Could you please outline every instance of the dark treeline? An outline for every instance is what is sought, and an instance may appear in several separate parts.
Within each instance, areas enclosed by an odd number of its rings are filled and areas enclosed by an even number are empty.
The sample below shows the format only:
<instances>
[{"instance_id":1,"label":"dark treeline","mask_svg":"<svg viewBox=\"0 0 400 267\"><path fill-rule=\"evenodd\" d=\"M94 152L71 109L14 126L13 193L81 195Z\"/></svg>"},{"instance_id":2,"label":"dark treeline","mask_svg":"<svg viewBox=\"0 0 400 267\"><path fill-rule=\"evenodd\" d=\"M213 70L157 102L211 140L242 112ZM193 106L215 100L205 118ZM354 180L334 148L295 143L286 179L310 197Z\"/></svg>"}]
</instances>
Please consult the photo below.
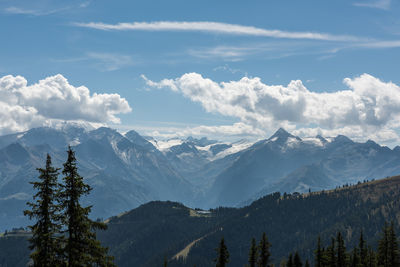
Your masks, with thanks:
<instances>
[{"instance_id":1,"label":"dark treeline","mask_svg":"<svg viewBox=\"0 0 400 267\"><path fill-rule=\"evenodd\" d=\"M168 201L156 201L147 203L122 215L110 218L107 222L108 231L95 231L97 227L103 228L104 224L87 220L91 208L78 205L80 197L88 194L90 190L76 170L74 154L69 152L68 162L73 164L65 164L61 179L54 182L53 176L58 177L58 169L54 171L50 160L45 169L39 169L40 175L38 182L33 183L37 193L27 216L31 214L36 221L52 222L32 225L31 254L33 262L35 255L46 253L64 265L69 261L70 253L76 251L77 259L99 263L83 264L87 266L95 266L105 259L110 260L105 250L96 239L109 248L117 265L122 267L139 266L147 267L160 266L163 262L170 267L196 266L201 267L215 266L217 262L212 260L217 258L213 249L223 236L226 254L219 263L223 266L259 266L261 233L266 232L268 262L266 266L295 265L310 266L315 264L314 258L319 238L321 261L319 266L339 266L338 262L345 262L346 266L363 266L364 255L359 247L361 230L365 244L370 266L395 266L380 262L382 253L396 246L386 244L381 240L395 240L393 225L386 225L386 239L384 230L381 234L385 221L393 221L396 228L400 214L400 176L338 189L304 194L286 194L274 193L266 196L243 208L219 208L210 210L207 214L199 213L179 203ZM0 238L0 266L26 266L28 254L25 238L17 232ZM85 244L77 250L68 249L68 238L78 234L73 232L73 228L85 229L82 234L84 238L75 245ZM38 238L35 244L35 236L48 237L58 245L56 249L45 248ZM201 240L194 244L185 258L173 257L188 245L197 240ZM52 196L46 201L41 193L46 192ZM345 246L345 253L338 254L338 249ZM386 259L390 259L398 253L387 254ZM84 227L69 227L69 225L79 225L83 222ZM45 183L53 189L53 193L46 189ZM70 201L73 194L76 201ZM340 231L342 239L337 239ZM252 241L251 237L259 237ZM42 207L47 202L47 208ZM77 240L70 240L71 244Z\"/></svg>"},{"instance_id":2,"label":"dark treeline","mask_svg":"<svg viewBox=\"0 0 400 267\"><path fill-rule=\"evenodd\" d=\"M53 167L50 155L47 155L46 165L45 168L39 168L39 181L32 182L34 188L38 192L33 196L34 201L27 203L30 209L23 212L31 219L35 219L36 223L28 227L33 234L29 239L31 252L30 257L34 266L43 267L50 267L65 266L69 267L84 266L115 266L113 262L113 257L107 255L108 249L101 246L100 242L96 238L96 229L106 229L106 224L101 222L93 221L88 217L92 206L82 207L80 203L81 197L89 194L92 188L83 181L83 177L79 175L76 164L75 152L69 147L67 161L64 163L62 173L62 183L58 182L59 169Z\"/></svg>"},{"instance_id":3,"label":"dark treeline","mask_svg":"<svg viewBox=\"0 0 400 267\"><path fill-rule=\"evenodd\" d=\"M400 253L398 243L398 239L395 232L393 223L384 225L381 238L378 243L377 249L373 249L366 241L362 232L360 234L358 245L354 247L350 250L346 248L346 245L341 232L338 232L336 236L331 238L331 243L327 246L323 246L319 237L316 248L314 252L314 257L311 261L308 259L303 260L297 251L290 253L287 258L281 261L280 267L307 267L311 266L310 261L317 267L400 267ZM270 267L275 265L270 260L271 255L270 250L271 245L269 242L264 232L258 246L254 237L251 241L251 244L248 256L248 264L244 267ZM216 248L217 256L215 260L217 267L224 267L228 266L229 260L229 250L223 237L218 247Z\"/></svg>"}]
</instances>

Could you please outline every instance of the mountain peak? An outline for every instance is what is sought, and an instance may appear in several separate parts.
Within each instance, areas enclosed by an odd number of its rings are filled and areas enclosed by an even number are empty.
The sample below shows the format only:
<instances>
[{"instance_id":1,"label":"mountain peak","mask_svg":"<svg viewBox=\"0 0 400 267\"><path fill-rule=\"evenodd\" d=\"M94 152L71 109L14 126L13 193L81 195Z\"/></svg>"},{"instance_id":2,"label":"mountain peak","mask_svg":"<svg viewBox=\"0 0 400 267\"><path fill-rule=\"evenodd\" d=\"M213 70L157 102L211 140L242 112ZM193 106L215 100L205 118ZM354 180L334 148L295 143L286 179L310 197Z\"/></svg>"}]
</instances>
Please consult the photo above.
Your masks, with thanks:
<instances>
[{"instance_id":1,"label":"mountain peak","mask_svg":"<svg viewBox=\"0 0 400 267\"><path fill-rule=\"evenodd\" d=\"M121 136L117 130L111 128L105 127L101 127L89 132L89 134L90 137L98 140L104 138L112 138L116 137L120 138Z\"/></svg>"},{"instance_id":2,"label":"mountain peak","mask_svg":"<svg viewBox=\"0 0 400 267\"><path fill-rule=\"evenodd\" d=\"M335 137L333 141L336 143L353 143L353 141L349 138L343 135L339 135Z\"/></svg>"},{"instance_id":3,"label":"mountain peak","mask_svg":"<svg viewBox=\"0 0 400 267\"><path fill-rule=\"evenodd\" d=\"M275 132L274 136L275 135L278 136L287 135L291 135L291 134L281 127Z\"/></svg>"},{"instance_id":4,"label":"mountain peak","mask_svg":"<svg viewBox=\"0 0 400 267\"><path fill-rule=\"evenodd\" d=\"M324 144L328 142L323 136L319 135L317 135L316 138L318 139Z\"/></svg>"},{"instance_id":5,"label":"mountain peak","mask_svg":"<svg viewBox=\"0 0 400 267\"><path fill-rule=\"evenodd\" d=\"M142 146L152 150L155 149L156 149L152 143L142 136L137 132L133 130L128 131L130 132L125 133L125 137L134 144Z\"/></svg>"},{"instance_id":6,"label":"mountain peak","mask_svg":"<svg viewBox=\"0 0 400 267\"><path fill-rule=\"evenodd\" d=\"M185 141L188 142L189 142L202 147L216 143L218 142L215 140L210 140L206 137L203 137L199 139L195 138L191 136L188 136Z\"/></svg>"},{"instance_id":7,"label":"mountain peak","mask_svg":"<svg viewBox=\"0 0 400 267\"><path fill-rule=\"evenodd\" d=\"M282 128L280 128L267 140L270 141L277 141L275 140L285 141L289 138L291 137L296 139L300 141L302 140L298 137L291 134Z\"/></svg>"}]
</instances>

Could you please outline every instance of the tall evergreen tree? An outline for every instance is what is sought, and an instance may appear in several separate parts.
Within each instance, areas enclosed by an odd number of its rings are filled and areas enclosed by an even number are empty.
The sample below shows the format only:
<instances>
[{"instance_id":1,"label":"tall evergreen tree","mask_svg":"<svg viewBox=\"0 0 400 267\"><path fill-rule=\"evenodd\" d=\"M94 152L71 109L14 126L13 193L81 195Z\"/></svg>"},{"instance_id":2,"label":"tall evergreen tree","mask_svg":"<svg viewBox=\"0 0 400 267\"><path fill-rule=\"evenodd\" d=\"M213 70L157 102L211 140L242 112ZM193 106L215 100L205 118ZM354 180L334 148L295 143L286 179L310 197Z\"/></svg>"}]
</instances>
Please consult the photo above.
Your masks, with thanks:
<instances>
[{"instance_id":1,"label":"tall evergreen tree","mask_svg":"<svg viewBox=\"0 0 400 267\"><path fill-rule=\"evenodd\" d=\"M64 255L68 267L85 266L114 266L112 257L107 255L108 249L101 246L100 242L96 238L96 229L106 229L105 223L92 221L88 216L91 210L91 206L86 207L82 207L80 203L81 197L89 194L92 189L89 185L85 184L82 178L78 173L74 151L69 146L67 160L62 171L64 184L61 185L60 200L60 204L64 211L63 222L66 226L64 232L65 236Z\"/></svg>"},{"instance_id":2,"label":"tall evergreen tree","mask_svg":"<svg viewBox=\"0 0 400 267\"><path fill-rule=\"evenodd\" d=\"M388 230L388 241L389 261L389 266L395 267L399 267L400 265L399 253L399 249L398 242L394 227L394 223L392 221L391 223Z\"/></svg>"},{"instance_id":3,"label":"tall evergreen tree","mask_svg":"<svg viewBox=\"0 0 400 267\"><path fill-rule=\"evenodd\" d=\"M346 249L342 235L339 231L336 238L337 244L337 265L338 267L342 267L346 266Z\"/></svg>"},{"instance_id":4,"label":"tall evergreen tree","mask_svg":"<svg viewBox=\"0 0 400 267\"><path fill-rule=\"evenodd\" d=\"M369 246L367 250L367 265L365 266L370 267L375 267L377 266L376 255L376 254L373 249Z\"/></svg>"},{"instance_id":5,"label":"tall evergreen tree","mask_svg":"<svg viewBox=\"0 0 400 267\"><path fill-rule=\"evenodd\" d=\"M293 261L293 263L294 267L302 267L302 265L303 265L300 257L297 251L296 251Z\"/></svg>"},{"instance_id":6,"label":"tall evergreen tree","mask_svg":"<svg viewBox=\"0 0 400 267\"><path fill-rule=\"evenodd\" d=\"M387 223L385 223L385 225L382 231L382 236L378 243L378 265L381 266L387 267L390 266L389 263L389 227Z\"/></svg>"},{"instance_id":7,"label":"tall evergreen tree","mask_svg":"<svg viewBox=\"0 0 400 267\"><path fill-rule=\"evenodd\" d=\"M292 252L289 256L286 266L289 267L294 267L293 257Z\"/></svg>"},{"instance_id":8,"label":"tall evergreen tree","mask_svg":"<svg viewBox=\"0 0 400 267\"><path fill-rule=\"evenodd\" d=\"M265 232L264 232L261 239L258 247L259 253L258 266L261 267L267 267L270 259L271 254L270 251L270 243L269 243Z\"/></svg>"},{"instance_id":9,"label":"tall evergreen tree","mask_svg":"<svg viewBox=\"0 0 400 267\"><path fill-rule=\"evenodd\" d=\"M248 267L256 267L256 266L258 255L257 247L255 238L252 238L251 242L251 246L249 252Z\"/></svg>"},{"instance_id":10,"label":"tall evergreen tree","mask_svg":"<svg viewBox=\"0 0 400 267\"><path fill-rule=\"evenodd\" d=\"M218 248L216 248L217 253L217 257L214 261L216 262L216 267L225 267L229 261L229 254L226 244L225 246L225 241L223 237L222 237Z\"/></svg>"},{"instance_id":11,"label":"tall evergreen tree","mask_svg":"<svg viewBox=\"0 0 400 267\"><path fill-rule=\"evenodd\" d=\"M317 248L314 253L315 255L315 267L322 267L323 265L323 249L321 245L321 240L320 236L318 236L317 247Z\"/></svg>"},{"instance_id":12,"label":"tall evergreen tree","mask_svg":"<svg viewBox=\"0 0 400 267\"><path fill-rule=\"evenodd\" d=\"M358 248L359 252L359 257L361 266L366 267L368 264L368 251L365 240L364 239L363 233L361 230L360 235Z\"/></svg>"},{"instance_id":13,"label":"tall evergreen tree","mask_svg":"<svg viewBox=\"0 0 400 267\"><path fill-rule=\"evenodd\" d=\"M331 245L327 248L326 253L326 262L327 266L332 267L336 267L337 263L335 247L335 240L332 236L331 241Z\"/></svg>"},{"instance_id":14,"label":"tall evergreen tree","mask_svg":"<svg viewBox=\"0 0 400 267\"><path fill-rule=\"evenodd\" d=\"M308 258L305 263L305 267L310 267L310 264Z\"/></svg>"},{"instance_id":15,"label":"tall evergreen tree","mask_svg":"<svg viewBox=\"0 0 400 267\"><path fill-rule=\"evenodd\" d=\"M51 155L47 154L46 165L44 169L38 168L39 173L40 173L38 182L30 182L37 191L33 198L34 198L35 202L28 202L27 205L31 207L31 210L25 210L23 213L31 219L36 218L37 220L33 226L29 226L32 232L32 237L29 239L30 243L30 248L34 252L29 256L32 258L34 266L46 267L58 266L60 263L58 255L60 246L59 241L59 235L61 227L59 220L59 207L56 202L58 187L57 179L58 177L58 169L52 167Z\"/></svg>"},{"instance_id":16,"label":"tall evergreen tree","mask_svg":"<svg viewBox=\"0 0 400 267\"><path fill-rule=\"evenodd\" d=\"M359 251L357 247L354 247L353 250L353 252L351 256L351 267L360 267L361 265L359 255Z\"/></svg>"}]
</instances>

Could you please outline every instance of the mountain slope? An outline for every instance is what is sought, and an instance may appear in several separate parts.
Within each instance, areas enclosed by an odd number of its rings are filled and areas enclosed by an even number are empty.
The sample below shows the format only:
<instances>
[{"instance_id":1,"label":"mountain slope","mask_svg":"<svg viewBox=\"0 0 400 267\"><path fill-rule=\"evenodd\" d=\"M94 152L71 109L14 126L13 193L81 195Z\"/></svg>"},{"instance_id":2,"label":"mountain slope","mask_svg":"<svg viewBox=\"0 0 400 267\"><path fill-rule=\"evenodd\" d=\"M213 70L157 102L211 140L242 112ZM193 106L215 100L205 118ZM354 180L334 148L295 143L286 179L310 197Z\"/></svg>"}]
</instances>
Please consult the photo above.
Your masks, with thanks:
<instances>
[{"instance_id":1,"label":"mountain slope","mask_svg":"<svg viewBox=\"0 0 400 267\"><path fill-rule=\"evenodd\" d=\"M397 233L400 229L400 176L383 179L328 191L322 191L303 194L282 195L275 193L264 197L243 208L219 208L208 211L194 210L175 202L150 202L131 211L107 220L108 230L97 233L102 243L110 247L110 253L114 255L118 266L154 266L161 265L165 256L169 259L168 266L195 266L205 267L214 266L215 248L223 235L231 256L230 266L235 267L243 266L247 260L251 237L260 238L265 231L271 244L272 261L277 264L291 252L298 250L303 258L312 259L318 235L320 235L324 245L328 245L331 237L339 231L343 234L347 247L352 248L358 241L361 229L368 243L375 247L385 221L394 221ZM7 250L7 256L2 246L11 246L15 240L8 236L8 240L0 237L0 262L10 259L28 259L22 242L14 251ZM185 259L173 257L195 241L186 255Z\"/></svg>"},{"instance_id":2,"label":"mountain slope","mask_svg":"<svg viewBox=\"0 0 400 267\"><path fill-rule=\"evenodd\" d=\"M26 225L27 221L22 214L27 202L33 194L33 190L29 182L35 180L37 176L36 168L43 167L47 152L51 155L55 166L61 168L67 154L65 150L69 143L73 146L77 157L79 172L94 189L90 196L84 199L85 205L94 205L92 213L93 218L106 218L113 215L133 208L152 200L172 200L190 203L193 187L169 163L165 156L150 143L138 136L134 139L132 131L129 136L131 140L114 130L107 128L101 128L87 132L83 129L70 127L65 130L60 130L49 128L39 128L30 130L24 133L2 139L5 146L0 151L0 216L2 220L0 226L2 230L12 227Z\"/></svg>"},{"instance_id":3,"label":"mountain slope","mask_svg":"<svg viewBox=\"0 0 400 267\"><path fill-rule=\"evenodd\" d=\"M109 222L109 230L101 233L99 237L111 247L111 252L116 254L118 266L129 266L124 258L128 256L135 259L136 266L154 266L157 261L162 262L163 253L171 258L170 266L213 266L212 260L215 256L214 249L217 245L220 238L224 236L231 255L230 266L243 266L246 262L251 237L259 238L265 230L272 245L273 262L279 263L280 259L292 251L297 250L305 257L311 258L319 233L326 244L330 241L330 237L340 230L344 234L346 242L350 247L357 243L359 234L362 229L369 243L375 244L385 221L395 220L397 230L400 223L400 176L390 178L335 190L301 195L288 195L284 197L279 194L274 194L266 196L246 207L239 209L217 209L205 214L201 212L196 212L178 204L168 203L150 203L124 215L118 218L112 218ZM173 256L192 242L202 237L191 249L185 261L179 260L171 260ZM149 261L149 254L142 255L143 251L152 250L152 242L161 241L161 245L154 250L153 261ZM123 242L117 241L114 237L119 233L124 233ZM133 246L126 247L126 243Z\"/></svg>"},{"instance_id":4,"label":"mountain slope","mask_svg":"<svg viewBox=\"0 0 400 267\"><path fill-rule=\"evenodd\" d=\"M191 138L180 140L157 141L145 138L133 130L121 135L115 130L103 127L93 130L87 130L77 125L65 125L59 129L42 127L20 133L0 137L0 219L0 229L26 225L27 221L22 215L22 210L26 208L25 204L33 194L32 188L29 182L37 178L36 168L43 167L47 152L51 154L55 167L62 167L66 154L65 149L69 144L75 149L80 173L94 189L90 196L84 200L86 205L94 204L92 215L95 218L105 218L133 208L152 200L168 200L177 201L193 207L207 208L221 206L238 206L247 204L263 195L277 191L283 193L304 192L335 188L340 185L375 178L390 176L400 173L400 149L396 148L392 150L371 141L364 143L357 143L344 136L332 138L315 137L302 139L280 129L270 138L254 143L243 141L229 144L203 138L199 139Z\"/></svg>"},{"instance_id":5,"label":"mountain slope","mask_svg":"<svg viewBox=\"0 0 400 267\"><path fill-rule=\"evenodd\" d=\"M248 199L254 199L267 193L278 191L282 193L298 191L303 192L334 188L340 185L375 178L396 175L400 170L400 157L398 152L387 147L381 146L372 141L364 143L357 143L344 136L338 136L328 141L320 136L303 140L291 134L280 128L271 138L260 141L244 151L230 167L226 169L217 176L207 198L211 207L219 205L234 206L243 203L248 203Z\"/></svg>"}]
</instances>

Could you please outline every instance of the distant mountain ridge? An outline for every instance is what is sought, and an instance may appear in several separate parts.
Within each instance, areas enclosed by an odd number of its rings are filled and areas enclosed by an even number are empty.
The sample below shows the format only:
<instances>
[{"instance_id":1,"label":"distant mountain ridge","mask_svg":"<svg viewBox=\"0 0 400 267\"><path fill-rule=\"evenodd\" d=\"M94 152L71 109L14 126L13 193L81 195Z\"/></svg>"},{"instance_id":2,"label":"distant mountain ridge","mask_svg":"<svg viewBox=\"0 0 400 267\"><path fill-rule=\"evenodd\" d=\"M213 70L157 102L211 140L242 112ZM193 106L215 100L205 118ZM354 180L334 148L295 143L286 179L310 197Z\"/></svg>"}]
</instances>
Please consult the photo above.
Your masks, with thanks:
<instances>
[{"instance_id":1,"label":"distant mountain ridge","mask_svg":"<svg viewBox=\"0 0 400 267\"><path fill-rule=\"evenodd\" d=\"M151 200L174 200L193 207L207 208L221 206L242 206L272 192L306 192L333 188L340 185L370 179L395 175L400 173L400 147L391 149L371 141L359 144L344 136L329 138L318 136L314 138L300 138L280 129L269 138L253 143L243 140L233 143L228 143L202 138L173 139L164 141L142 136L133 130L123 134L115 130L104 127L93 129L76 125L64 125L58 129L45 127L32 129L28 131L0 137L0 230L16 226L26 225L27 221L21 213L33 193L30 182L37 178L36 168L43 166L46 153L50 153L55 166L60 167L65 160L67 146L71 144L76 152L80 173L95 190L85 201L93 206L93 217L105 218L136 207Z\"/></svg>"},{"instance_id":2,"label":"distant mountain ridge","mask_svg":"<svg viewBox=\"0 0 400 267\"><path fill-rule=\"evenodd\" d=\"M280 128L271 138L260 141L242 152L232 165L218 175L208 197L214 205L233 206L248 202L269 193L276 192L305 192L309 190L314 191L332 188L348 183L355 183L362 180L396 175L400 173L400 154L397 148L392 150L386 146L381 146L370 140L365 143L357 143L346 137L341 135L328 140L320 136L304 139L294 136Z\"/></svg>"},{"instance_id":3,"label":"distant mountain ridge","mask_svg":"<svg viewBox=\"0 0 400 267\"><path fill-rule=\"evenodd\" d=\"M290 253L299 252L303 259L307 258L312 262L319 235L324 245L330 244L330 238L340 231L343 235L348 248L358 245L361 230L368 244L376 246L385 222L393 221L397 232L400 228L400 176L396 176L332 190L301 194L283 195L276 193L265 196L243 208L218 208L206 213L186 207L178 203L168 202L152 202L144 205L121 216L111 218L109 222L109 230L100 233L100 239L111 247L119 266L156 266L167 255L169 260L168 266L192 266L209 267L214 266L215 249L220 239L224 237L230 253L229 267L243 266L247 263L251 237L260 238L265 231L271 244L271 260L276 266ZM193 241L202 238L189 252L185 259L178 259L173 257Z\"/></svg>"},{"instance_id":4,"label":"distant mountain ridge","mask_svg":"<svg viewBox=\"0 0 400 267\"><path fill-rule=\"evenodd\" d=\"M216 255L215 248L222 237L224 237L230 254L229 266L236 267L243 266L247 263L251 237L259 239L264 231L271 245L271 263L277 265L291 253L298 251L303 259L308 259L313 262L313 255L317 245L317 238L321 237L322 246L329 245L332 237L341 231L346 247L350 249L358 245L360 232L363 231L364 240L373 247L377 247L377 240L381 238L381 230L386 222L393 222L397 233L400 229L400 176L396 176L337 189L301 194L283 194L275 193L265 196L243 208L218 208L207 211L189 208L180 203L168 201L153 201L142 205L137 208L106 220L108 230L98 232L98 237L104 245L109 247L117 265L122 267L127 266L145 267L160 266L166 257L170 267L192 266L207 267L215 266L214 259ZM26 266L28 259L27 239L16 232L4 237L0 237L0 264L18 267ZM185 255L179 258L175 255Z\"/></svg>"}]
</instances>

